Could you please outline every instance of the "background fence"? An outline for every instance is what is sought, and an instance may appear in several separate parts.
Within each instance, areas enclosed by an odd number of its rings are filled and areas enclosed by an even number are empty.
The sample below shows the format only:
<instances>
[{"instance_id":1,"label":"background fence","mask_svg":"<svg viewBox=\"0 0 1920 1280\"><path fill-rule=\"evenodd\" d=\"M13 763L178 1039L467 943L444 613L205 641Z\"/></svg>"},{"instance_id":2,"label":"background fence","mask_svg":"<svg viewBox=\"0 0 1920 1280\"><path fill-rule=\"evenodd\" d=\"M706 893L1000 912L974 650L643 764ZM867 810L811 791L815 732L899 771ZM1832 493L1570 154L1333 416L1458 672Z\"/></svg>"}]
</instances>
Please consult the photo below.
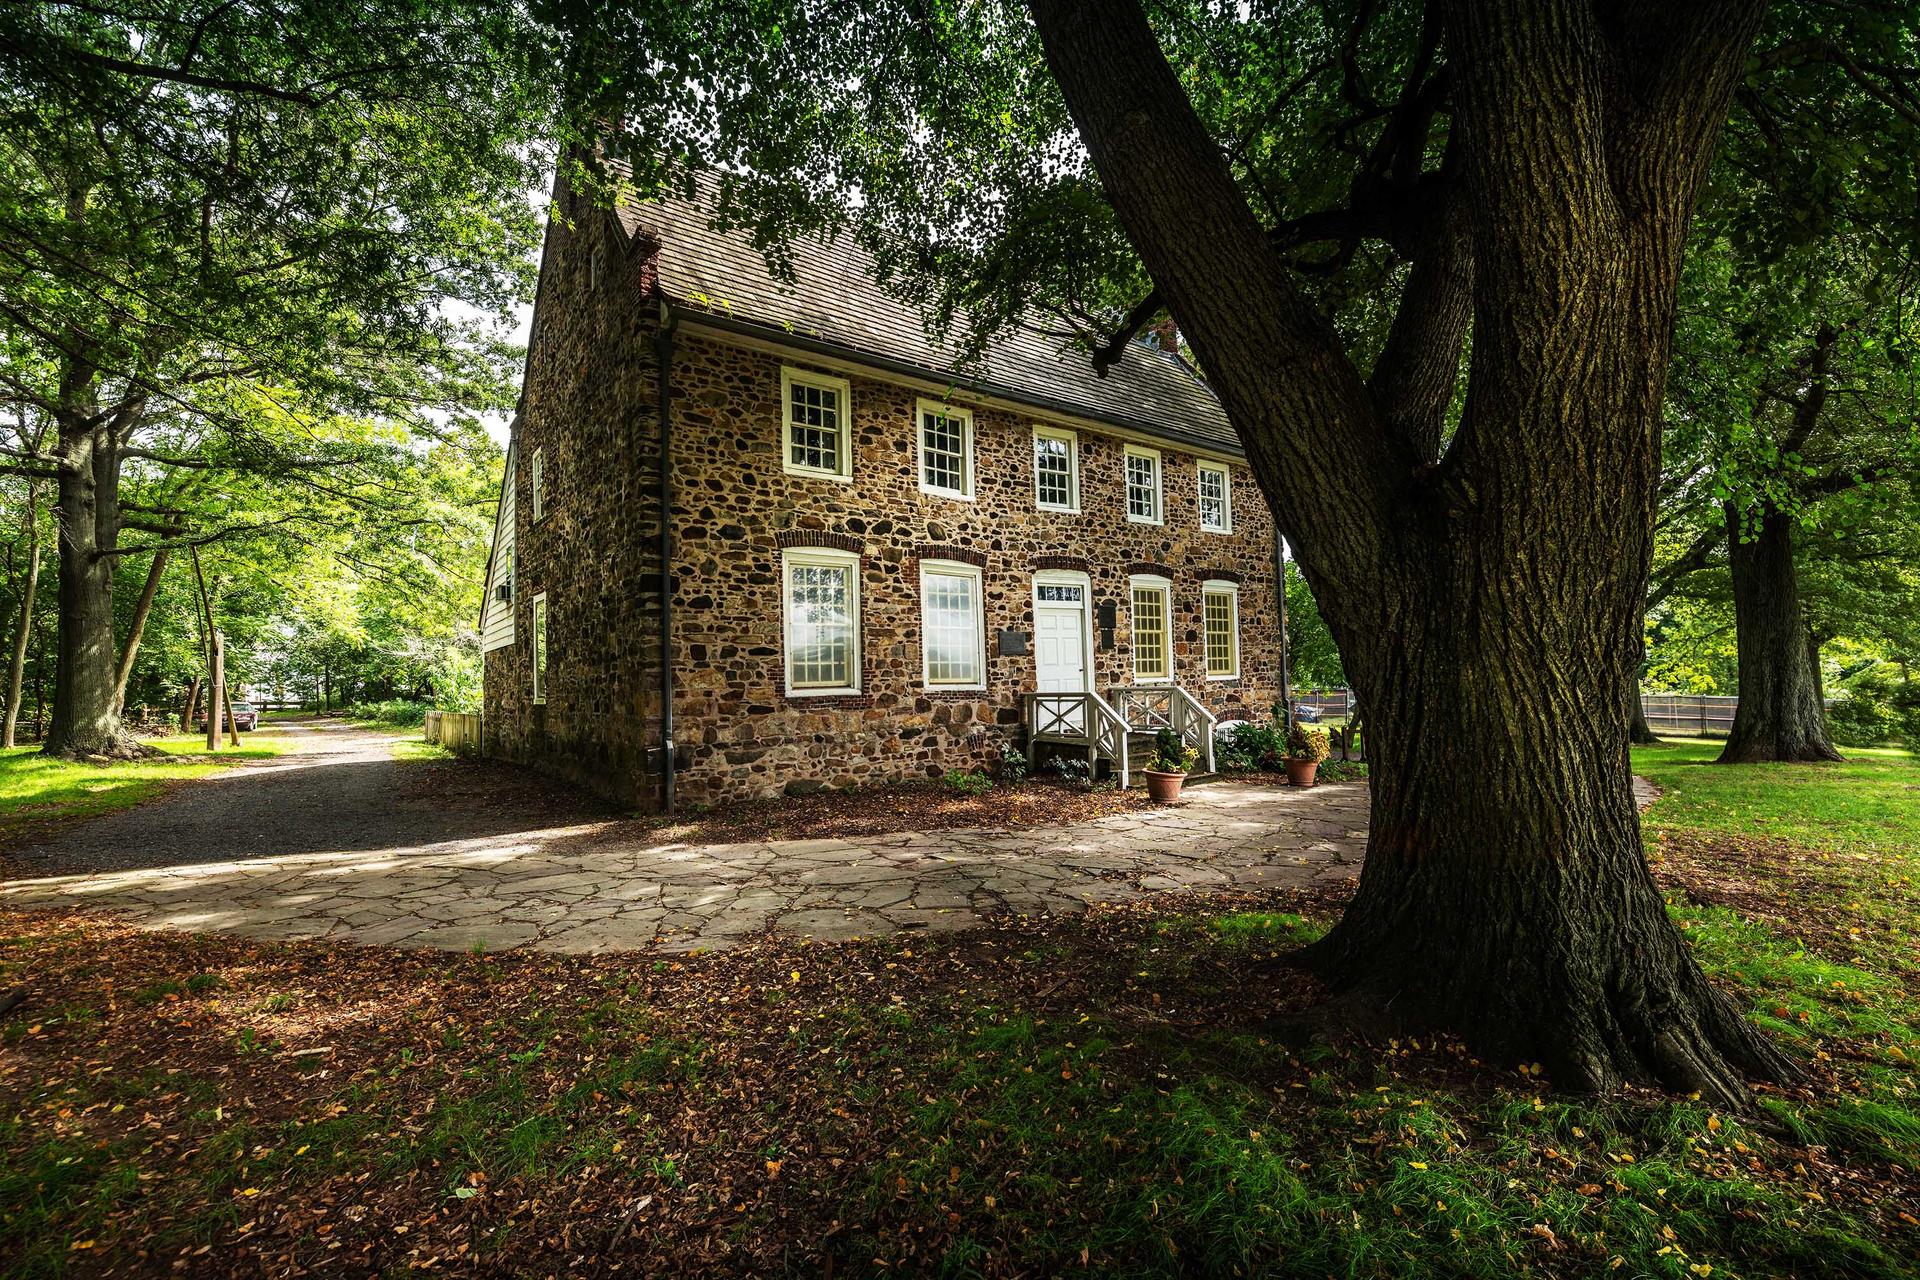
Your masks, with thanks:
<instances>
[{"instance_id":1,"label":"background fence","mask_svg":"<svg viewBox=\"0 0 1920 1280\"><path fill-rule=\"evenodd\" d=\"M1734 696L1674 694L1644 694L1643 702L1648 723L1656 733L1724 737L1731 731L1739 699ZM1295 692L1295 705L1315 708L1327 719L1350 719L1359 703L1351 690L1307 690Z\"/></svg>"},{"instance_id":2,"label":"background fence","mask_svg":"<svg viewBox=\"0 0 1920 1280\"><path fill-rule=\"evenodd\" d=\"M425 739L457 752L477 752L481 750L482 734L482 718L480 714L437 711L427 711L424 723Z\"/></svg>"},{"instance_id":3,"label":"background fence","mask_svg":"<svg viewBox=\"0 0 1920 1280\"><path fill-rule=\"evenodd\" d=\"M1734 721L1739 698L1732 696L1664 694L1644 694L1642 699L1648 726L1658 733L1724 737L1729 733Z\"/></svg>"},{"instance_id":4,"label":"background fence","mask_svg":"<svg viewBox=\"0 0 1920 1280\"><path fill-rule=\"evenodd\" d=\"M1357 705L1357 699L1351 690L1344 689L1327 691L1315 690L1302 691L1297 689L1292 692L1295 707L1312 707L1328 718L1350 718Z\"/></svg>"}]
</instances>

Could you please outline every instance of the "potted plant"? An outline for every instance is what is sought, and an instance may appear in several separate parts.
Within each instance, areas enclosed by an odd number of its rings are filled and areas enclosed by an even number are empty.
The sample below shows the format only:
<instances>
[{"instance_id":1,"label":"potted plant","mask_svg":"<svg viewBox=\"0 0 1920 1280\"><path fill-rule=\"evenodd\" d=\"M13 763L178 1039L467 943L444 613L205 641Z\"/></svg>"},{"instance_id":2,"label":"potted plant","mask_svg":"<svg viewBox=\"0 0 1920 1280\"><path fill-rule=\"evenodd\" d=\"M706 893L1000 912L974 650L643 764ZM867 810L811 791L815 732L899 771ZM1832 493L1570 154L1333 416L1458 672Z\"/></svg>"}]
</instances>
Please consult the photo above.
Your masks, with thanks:
<instances>
[{"instance_id":1,"label":"potted plant","mask_svg":"<svg viewBox=\"0 0 1920 1280\"><path fill-rule=\"evenodd\" d=\"M1318 763L1328 757L1330 750L1329 735L1325 729L1296 723L1288 734L1285 766L1290 785L1306 787L1314 786Z\"/></svg>"},{"instance_id":2,"label":"potted plant","mask_svg":"<svg viewBox=\"0 0 1920 1280\"><path fill-rule=\"evenodd\" d=\"M1170 729L1161 729L1155 736L1153 757L1144 771L1150 799L1155 803L1170 803L1179 797L1187 773L1200 754L1197 750L1186 745L1179 735Z\"/></svg>"}]
</instances>

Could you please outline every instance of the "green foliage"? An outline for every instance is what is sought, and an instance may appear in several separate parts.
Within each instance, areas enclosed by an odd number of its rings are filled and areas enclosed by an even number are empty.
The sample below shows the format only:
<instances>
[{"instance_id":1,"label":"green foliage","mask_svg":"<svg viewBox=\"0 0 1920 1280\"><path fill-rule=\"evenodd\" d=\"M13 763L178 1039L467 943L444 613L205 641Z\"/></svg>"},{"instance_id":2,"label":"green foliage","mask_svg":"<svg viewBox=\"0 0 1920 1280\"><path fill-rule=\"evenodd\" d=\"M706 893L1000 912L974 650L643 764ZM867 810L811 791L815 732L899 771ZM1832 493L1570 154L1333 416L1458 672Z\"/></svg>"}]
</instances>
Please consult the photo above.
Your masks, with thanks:
<instances>
[{"instance_id":1,"label":"green foliage","mask_svg":"<svg viewBox=\"0 0 1920 1280\"><path fill-rule=\"evenodd\" d=\"M955 794L970 797L980 796L992 788L994 782L986 773L976 770L962 770L954 769L946 772L942 779L942 785L949 791Z\"/></svg>"},{"instance_id":2,"label":"green foliage","mask_svg":"<svg viewBox=\"0 0 1920 1280\"><path fill-rule=\"evenodd\" d=\"M1296 723L1287 735L1287 760L1320 762L1327 759L1331 749L1330 736L1327 730L1319 727Z\"/></svg>"},{"instance_id":3,"label":"green foliage","mask_svg":"<svg viewBox=\"0 0 1920 1280\"><path fill-rule=\"evenodd\" d=\"M1185 774L1199 757L1199 751L1187 745L1179 734L1168 728L1162 728L1155 734L1153 754L1147 767L1159 772Z\"/></svg>"},{"instance_id":4,"label":"green foliage","mask_svg":"<svg viewBox=\"0 0 1920 1280\"><path fill-rule=\"evenodd\" d=\"M1920 685L1904 672L1897 676L1886 665L1876 665L1849 678L1832 691L1836 697L1829 711L1829 725L1837 742L1857 746L1872 746L1902 740L1909 746L1920 746Z\"/></svg>"},{"instance_id":5,"label":"green foliage","mask_svg":"<svg viewBox=\"0 0 1920 1280\"><path fill-rule=\"evenodd\" d=\"M1278 768L1285 757L1285 723L1279 720L1235 722L1216 748L1216 762L1223 771L1242 772Z\"/></svg>"},{"instance_id":6,"label":"green foliage","mask_svg":"<svg viewBox=\"0 0 1920 1280\"><path fill-rule=\"evenodd\" d=\"M1291 683L1294 688L1344 688L1347 682L1338 649L1297 563L1289 558L1285 566L1285 588L1287 612L1286 630Z\"/></svg>"},{"instance_id":7,"label":"green foliage","mask_svg":"<svg viewBox=\"0 0 1920 1280\"><path fill-rule=\"evenodd\" d=\"M1029 764L1024 751L1011 741L1003 741L1001 745L1000 756L996 766L999 779L1006 783L1018 783L1027 779L1029 772Z\"/></svg>"},{"instance_id":8,"label":"green foliage","mask_svg":"<svg viewBox=\"0 0 1920 1280\"><path fill-rule=\"evenodd\" d=\"M378 702L358 704L348 707L345 712L349 719L368 723L402 727L418 727L424 723L426 712L431 708L424 702L401 699L393 699Z\"/></svg>"}]
</instances>

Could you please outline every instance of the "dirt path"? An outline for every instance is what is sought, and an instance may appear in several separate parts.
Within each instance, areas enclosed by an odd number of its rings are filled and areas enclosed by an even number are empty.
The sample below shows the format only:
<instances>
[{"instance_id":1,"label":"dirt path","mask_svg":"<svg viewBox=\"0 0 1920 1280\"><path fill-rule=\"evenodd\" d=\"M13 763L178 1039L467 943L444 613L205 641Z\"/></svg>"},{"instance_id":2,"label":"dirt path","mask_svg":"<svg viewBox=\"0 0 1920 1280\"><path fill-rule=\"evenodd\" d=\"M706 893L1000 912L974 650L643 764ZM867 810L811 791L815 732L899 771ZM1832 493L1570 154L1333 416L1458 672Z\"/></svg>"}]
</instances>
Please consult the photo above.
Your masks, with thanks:
<instances>
[{"instance_id":1,"label":"dirt path","mask_svg":"<svg viewBox=\"0 0 1920 1280\"><path fill-rule=\"evenodd\" d=\"M212 778L176 786L148 803L65 828L42 842L8 850L8 861L25 874L125 870L248 861L311 853L377 850L510 833L605 817L604 810L498 765L481 764L453 790L425 785L433 775L453 772L395 760L392 742L417 731L367 729L319 718L273 724L296 740L295 752L266 760L236 762Z\"/></svg>"}]
</instances>

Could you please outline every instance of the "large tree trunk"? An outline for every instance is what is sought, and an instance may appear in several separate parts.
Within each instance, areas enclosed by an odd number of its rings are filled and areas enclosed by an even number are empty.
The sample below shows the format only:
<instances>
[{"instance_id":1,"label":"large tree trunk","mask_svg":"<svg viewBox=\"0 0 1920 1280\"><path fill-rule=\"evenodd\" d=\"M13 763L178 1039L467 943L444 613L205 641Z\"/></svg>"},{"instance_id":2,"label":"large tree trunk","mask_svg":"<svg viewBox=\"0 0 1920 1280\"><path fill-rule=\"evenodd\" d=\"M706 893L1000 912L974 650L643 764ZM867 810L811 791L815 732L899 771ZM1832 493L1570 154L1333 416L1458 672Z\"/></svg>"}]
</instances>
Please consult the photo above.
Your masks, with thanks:
<instances>
[{"instance_id":1,"label":"large tree trunk","mask_svg":"<svg viewBox=\"0 0 1920 1280\"><path fill-rule=\"evenodd\" d=\"M1658 745L1662 741L1652 729L1646 715L1643 694L1636 681L1630 700L1630 716L1629 739L1633 745Z\"/></svg>"},{"instance_id":2,"label":"large tree trunk","mask_svg":"<svg viewBox=\"0 0 1920 1280\"><path fill-rule=\"evenodd\" d=\"M1792 1068L1701 975L1647 869L1631 788L1626 697L1638 647L1651 555L1663 393L1682 249L1695 196L1761 11L1755 0L1643 8L1601 24L1588 4L1442 4L1459 171L1433 200L1467 200L1473 267L1427 283L1471 280L1474 320L1466 411L1443 459L1430 460L1432 414L1382 397L1440 393L1443 379L1419 379L1419 392L1377 376L1407 354L1384 350L1369 386L1274 252L1139 11L1090 0L1030 0L1048 60L1117 215L1232 417L1269 506L1289 512L1289 535L1368 715L1373 817L1360 890L1340 924L1305 956L1343 996L1408 1026L1454 1028L1497 1058L1545 1062L1566 1085L1598 1089L1640 1080L1739 1104L1748 1077L1781 1078ZM1397 344L1444 340L1453 312L1428 305L1429 323L1395 327Z\"/></svg>"},{"instance_id":3,"label":"large tree trunk","mask_svg":"<svg viewBox=\"0 0 1920 1280\"><path fill-rule=\"evenodd\" d=\"M58 415L59 635L53 712L43 751L61 756L135 758L151 752L122 730L115 692L116 674L112 580L120 517L118 499L120 461L117 424L89 403L69 399Z\"/></svg>"},{"instance_id":4,"label":"large tree trunk","mask_svg":"<svg viewBox=\"0 0 1920 1280\"><path fill-rule=\"evenodd\" d=\"M30 643L42 556L38 523L38 480L29 480L28 485L27 520L29 549L27 565L23 577L18 625L15 632L8 663L4 723L0 725L0 747L11 748L16 745L17 720L23 689L24 666Z\"/></svg>"},{"instance_id":5,"label":"large tree trunk","mask_svg":"<svg viewBox=\"0 0 1920 1280\"><path fill-rule=\"evenodd\" d=\"M1756 528L1743 540L1742 514L1730 505L1727 510L1738 649L1739 698L1734 723L1719 763L1840 760L1830 739L1822 700L1809 659L1808 633L1800 605L1790 515L1767 507Z\"/></svg>"}]
</instances>

